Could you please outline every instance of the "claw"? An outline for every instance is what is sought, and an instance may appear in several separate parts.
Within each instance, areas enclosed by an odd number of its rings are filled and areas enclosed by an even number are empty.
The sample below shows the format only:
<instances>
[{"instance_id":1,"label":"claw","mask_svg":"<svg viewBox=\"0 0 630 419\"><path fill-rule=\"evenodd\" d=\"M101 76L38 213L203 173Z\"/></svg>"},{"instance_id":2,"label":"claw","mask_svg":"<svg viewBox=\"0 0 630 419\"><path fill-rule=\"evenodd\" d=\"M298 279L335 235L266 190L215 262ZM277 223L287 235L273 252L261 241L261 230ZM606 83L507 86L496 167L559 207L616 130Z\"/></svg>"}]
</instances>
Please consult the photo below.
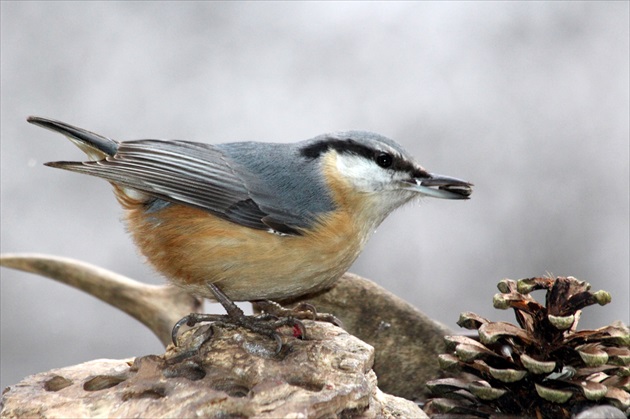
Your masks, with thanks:
<instances>
[{"instance_id":1,"label":"claw","mask_svg":"<svg viewBox=\"0 0 630 419\"><path fill-rule=\"evenodd\" d=\"M303 323L303 322L297 319L292 319L293 321L293 326L299 330L299 334L302 340L306 339L306 328Z\"/></svg>"},{"instance_id":2,"label":"claw","mask_svg":"<svg viewBox=\"0 0 630 419\"><path fill-rule=\"evenodd\" d=\"M273 336L275 339L277 344L275 352L276 355L279 354L282 348L283 344L280 334L276 333L275 332Z\"/></svg>"},{"instance_id":3,"label":"claw","mask_svg":"<svg viewBox=\"0 0 630 419\"><path fill-rule=\"evenodd\" d=\"M179 330L182 325L187 324L190 318L190 315L186 316L185 316L176 323L173 328L171 334L172 341L175 347L179 346L178 345L178 342L177 337Z\"/></svg>"},{"instance_id":4,"label":"claw","mask_svg":"<svg viewBox=\"0 0 630 419\"><path fill-rule=\"evenodd\" d=\"M297 306L292 309L293 311L298 312L308 312L312 314L312 318L313 320L317 320L319 314L315 306L307 302L300 302Z\"/></svg>"},{"instance_id":5,"label":"claw","mask_svg":"<svg viewBox=\"0 0 630 419\"><path fill-rule=\"evenodd\" d=\"M188 314L190 315L185 316L176 323L172 329L171 336L174 346L178 347L178 341L177 336L180 328L184 325L191 327L203 322L208 322L217 323L222 321L226 316L220 315L211 314L193 313Z\"/></svg>"}]
</instances>

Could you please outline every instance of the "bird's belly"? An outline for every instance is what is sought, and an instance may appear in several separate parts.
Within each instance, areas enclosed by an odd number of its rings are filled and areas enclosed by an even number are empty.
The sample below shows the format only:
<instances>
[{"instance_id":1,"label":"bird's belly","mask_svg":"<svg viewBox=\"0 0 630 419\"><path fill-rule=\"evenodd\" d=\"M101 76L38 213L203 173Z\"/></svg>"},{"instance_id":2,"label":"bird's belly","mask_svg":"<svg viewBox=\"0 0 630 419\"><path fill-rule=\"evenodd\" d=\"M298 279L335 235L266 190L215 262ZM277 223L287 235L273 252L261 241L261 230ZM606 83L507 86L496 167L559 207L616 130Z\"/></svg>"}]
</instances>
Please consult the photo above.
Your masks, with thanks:
<instances>
[{"instance_id":1,"label":"bird's belly","mask_svg":"<svg viewBox=\"0 0 630 419\"><path fill-rule=\"evenodd\" d=\"M263 299L281 299L313 292L329 286L346 271L359 254L367 238L365 234L353 228L353 224L339 214L324 223L325 228L300 236L282 236L265 231L247 228L214 216L204 211L179 205L170 205L161 210L150 214L138 209L129 210L128 225L136 243L149 262L173 283L203 297L213 298L206 284L214 283L229 297L236 301L247 301Z\"/></svg>"}]
</instances>

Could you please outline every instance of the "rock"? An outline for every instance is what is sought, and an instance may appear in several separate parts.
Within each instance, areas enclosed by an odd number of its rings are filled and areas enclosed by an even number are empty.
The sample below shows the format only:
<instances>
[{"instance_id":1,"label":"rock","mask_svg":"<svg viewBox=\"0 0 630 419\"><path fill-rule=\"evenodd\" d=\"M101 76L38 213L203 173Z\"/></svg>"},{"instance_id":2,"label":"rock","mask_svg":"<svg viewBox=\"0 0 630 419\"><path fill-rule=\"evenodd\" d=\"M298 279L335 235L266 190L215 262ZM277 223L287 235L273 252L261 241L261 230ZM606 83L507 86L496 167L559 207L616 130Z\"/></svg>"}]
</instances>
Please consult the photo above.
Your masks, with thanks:
<instances>
[{"instance_id":1,"label":"rock","mask_svg":"<svg viewBox=\"0 0 630 419\"><path fill-rule=\"evenodd\" d=\"M284 330L282 350L276 354L276 341L241 329L213 328L214 335L204 343L205 335L212 329L205 324L181 334L179 347L169 346L164 355L152 355L126 360L96 360L31 376L5 390L2 397L0 414L2 418L34 416L57 417L269 417L426 417L414 402L382 393L378 388L376 376L372 370L375 349L339 328L327 323L306 321L307 339L301 340L291 336L289 327Z\"/></svg>"}]
</instances>

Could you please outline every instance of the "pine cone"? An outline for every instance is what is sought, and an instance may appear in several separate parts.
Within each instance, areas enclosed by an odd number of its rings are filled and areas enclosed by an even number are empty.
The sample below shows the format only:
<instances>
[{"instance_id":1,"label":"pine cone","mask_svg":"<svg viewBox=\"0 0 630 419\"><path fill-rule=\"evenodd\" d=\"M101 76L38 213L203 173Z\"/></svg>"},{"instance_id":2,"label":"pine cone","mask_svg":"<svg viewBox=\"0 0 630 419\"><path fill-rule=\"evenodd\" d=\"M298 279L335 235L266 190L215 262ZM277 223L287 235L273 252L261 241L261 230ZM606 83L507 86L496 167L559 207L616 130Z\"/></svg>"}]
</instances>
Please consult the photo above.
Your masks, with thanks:
<instances>
[{"instance_id":1,"label":"pine cone","mask_svg":"<svg viewBox=\"0 0 630 419\"><path fill-rule=\"evenodd\" d=\"M580 411L594 405L612 405L629 415L630 407L630 333L627 326L619 322L594 330L576 331L582 308L596 303L603 305L611 301L610 294L604 291L591 292L589 284L569 276L557 278L535 278L502 281L497 285L501 293L495 295L493 302L496 309L514 309L519 326L504 322L493 322L469 312L461 313L458 323L461 327L478 330L478 340L463 336L449 336L445 338L448 346L454 352L439 356L440 367L448 371L457 371L461 374L455 378L437 379L426 384L437 397L429 401L424 409L430 414L447 413L451 416L463 415L485 417L528 416L538 418L568 418ZM535 301L529 293L539 289L547 290L545 307Z\"/></svg>"}]
</instances>

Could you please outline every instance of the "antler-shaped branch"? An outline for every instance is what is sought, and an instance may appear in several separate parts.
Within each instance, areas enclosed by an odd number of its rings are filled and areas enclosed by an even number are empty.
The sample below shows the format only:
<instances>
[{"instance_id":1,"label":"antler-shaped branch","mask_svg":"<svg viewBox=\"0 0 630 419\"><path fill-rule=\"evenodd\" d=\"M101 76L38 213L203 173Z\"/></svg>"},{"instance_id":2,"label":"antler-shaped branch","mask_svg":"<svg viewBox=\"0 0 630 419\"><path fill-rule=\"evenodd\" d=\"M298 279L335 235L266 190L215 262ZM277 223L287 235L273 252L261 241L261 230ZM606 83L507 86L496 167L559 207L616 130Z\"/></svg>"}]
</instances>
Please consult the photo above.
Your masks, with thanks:
<instances>
[{"instance_id":1,"label":"antler-shaped branch","mask_svg":"<svg viewBox=\"0 0 630 419\"><path fill-rule=\"evenodd\" d=\"M40 254L8 254L0 255L0 266L6 267L37 274L56 280L86 292L103 301L125 312L141 322L151 330L166 347L171 341L171 331L173 326L178 320L192 312L198 312L202 306L202 301L173 286L167 285L160 286L145 284L96 266L73 259Z\"/></svg>"}]
</instances>

